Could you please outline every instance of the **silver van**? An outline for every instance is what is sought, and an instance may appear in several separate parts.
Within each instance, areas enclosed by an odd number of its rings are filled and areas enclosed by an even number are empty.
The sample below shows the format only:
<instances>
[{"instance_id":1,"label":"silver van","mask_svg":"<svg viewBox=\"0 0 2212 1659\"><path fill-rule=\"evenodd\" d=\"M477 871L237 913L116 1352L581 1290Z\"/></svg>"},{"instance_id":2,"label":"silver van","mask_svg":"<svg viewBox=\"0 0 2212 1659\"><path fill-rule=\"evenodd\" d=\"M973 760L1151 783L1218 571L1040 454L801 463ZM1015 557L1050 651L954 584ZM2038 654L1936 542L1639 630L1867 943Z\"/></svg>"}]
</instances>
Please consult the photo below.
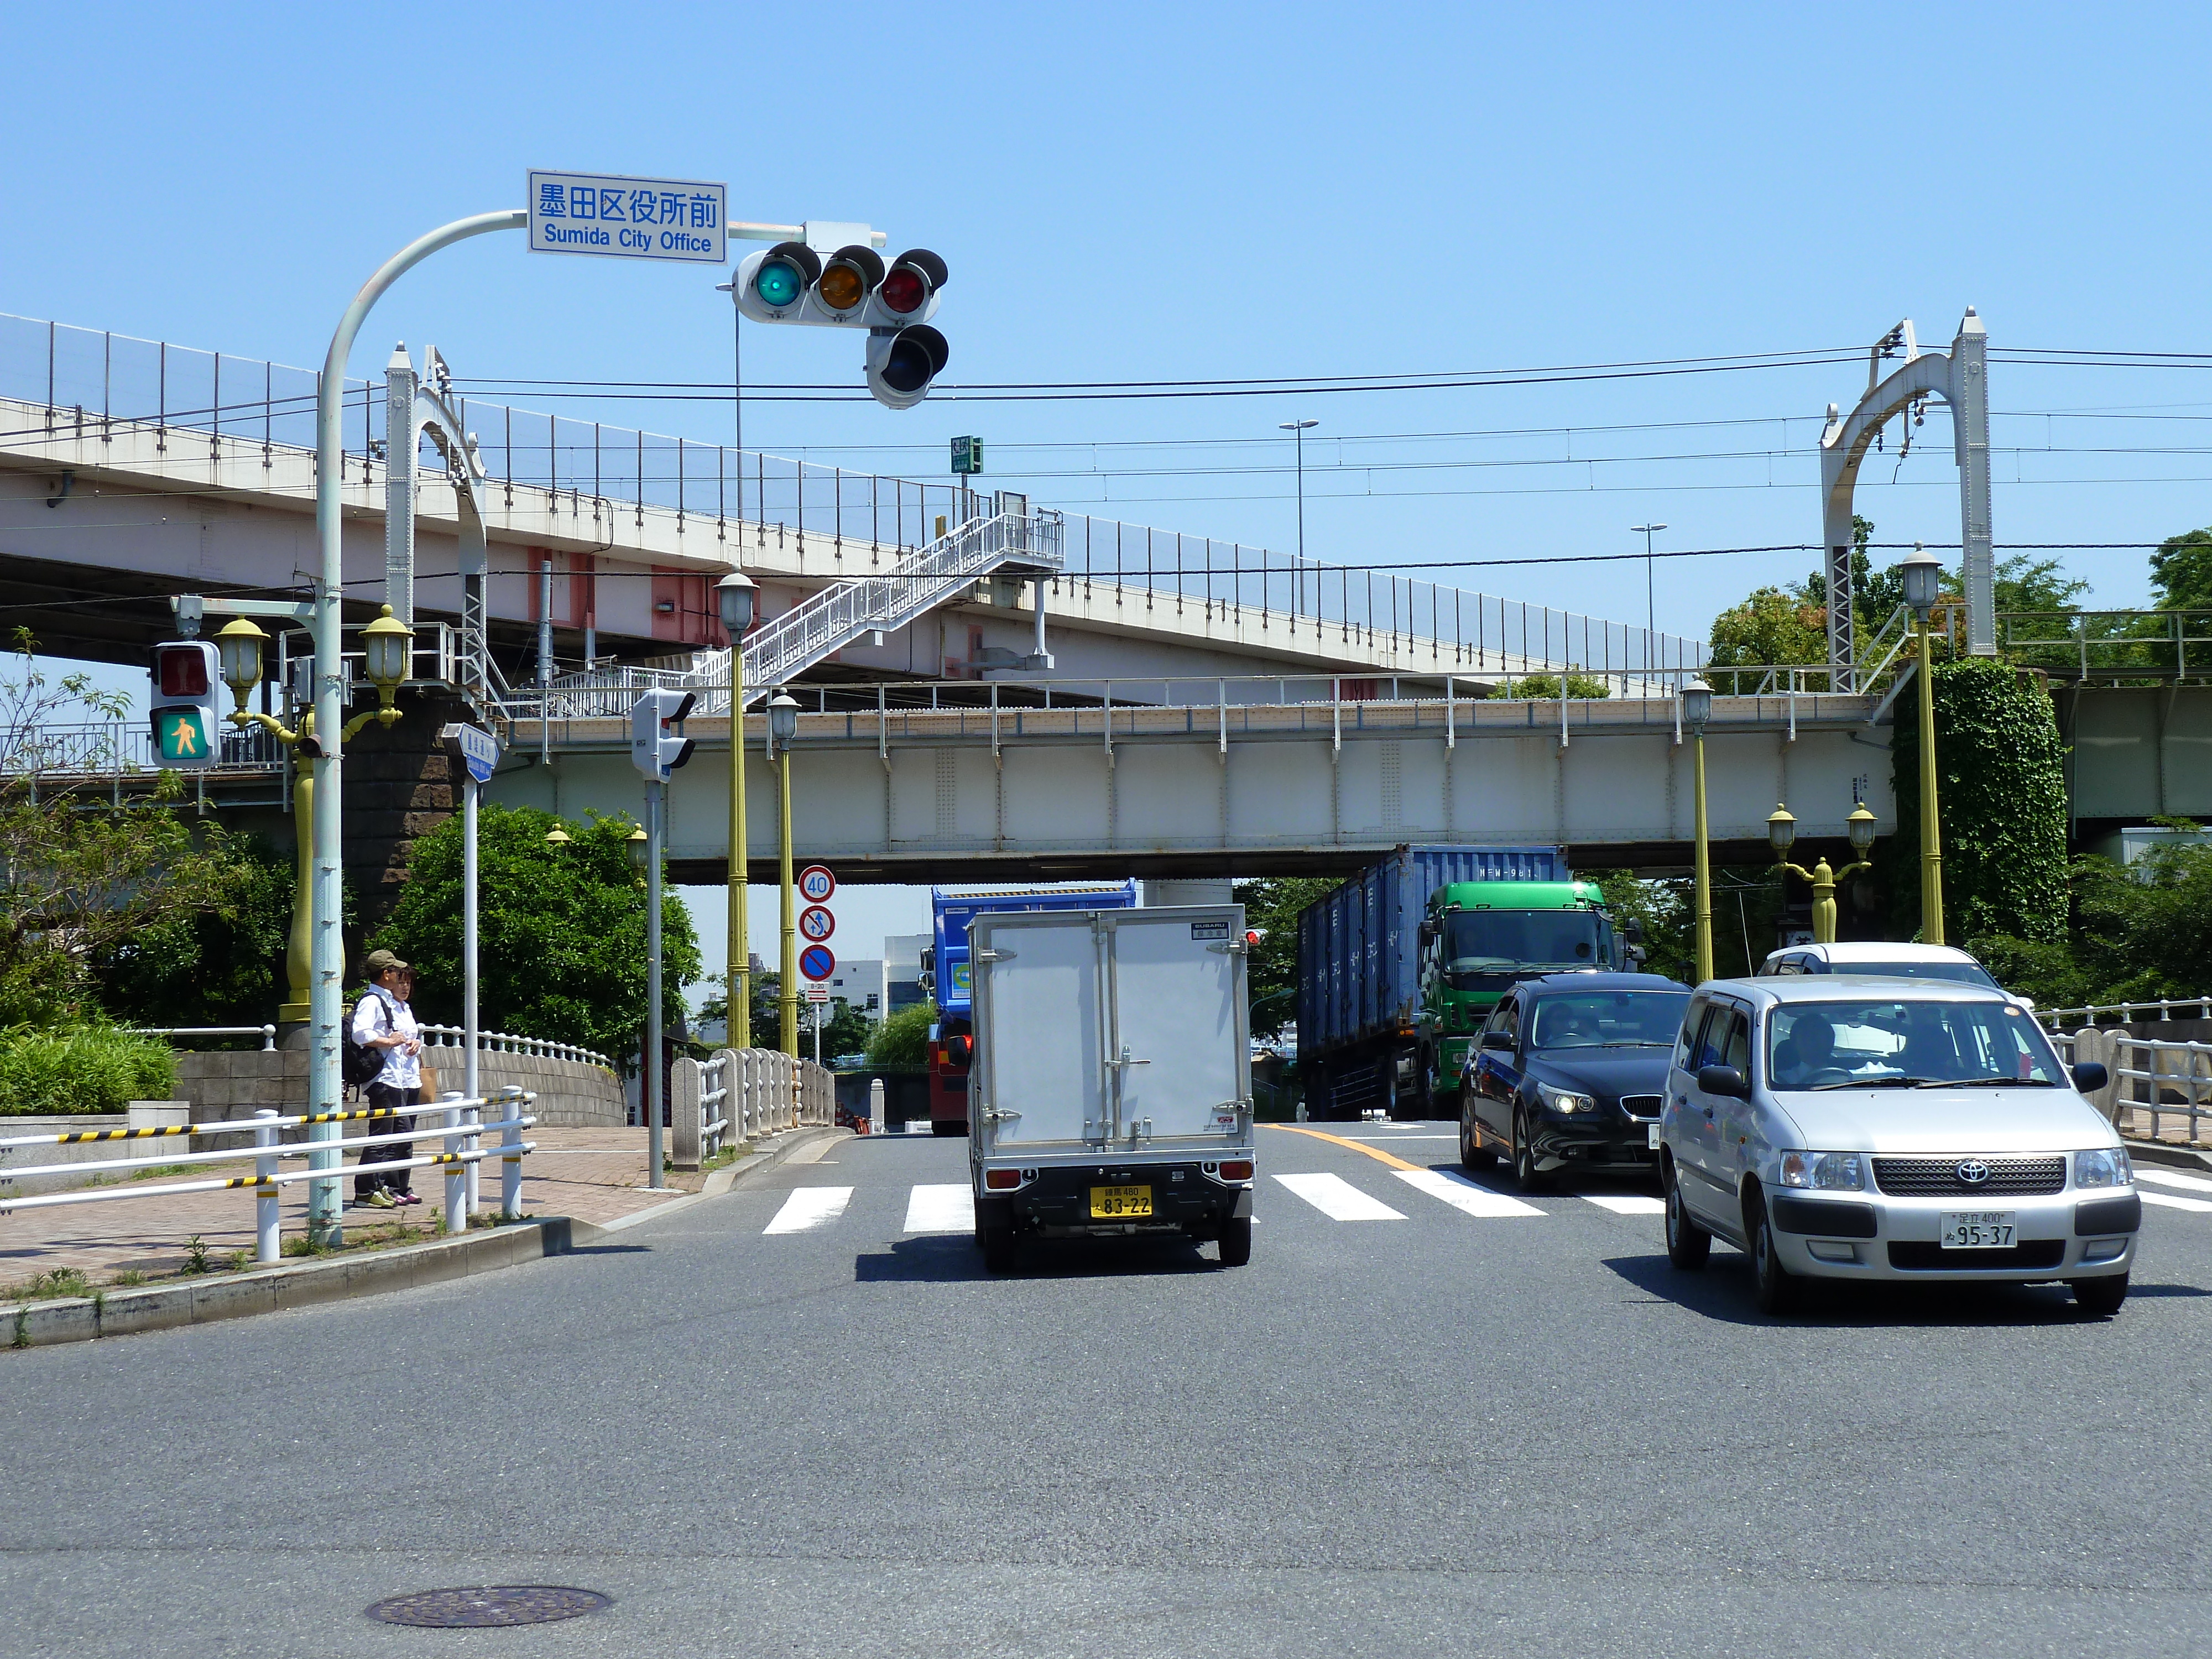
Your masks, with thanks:
<instances>
[{"instance_id":1,"label":"silver van","mask_svg":"<svg viewBox=\"0 0 2212 1659\"><path fill-rule=\"evenodd\" d=\"M1786 1311L1802 1279L2065 1281L2083 1310L2110 1316L2124 1302L2142 1212L2127 1153L2113 1127L2082 1095L2106 1084L2105 1067L2085 1064L2068 1073L2031 1015L1998 990L1960 983L1881 979L1839 974L1709 981L1691 1000L1670 1066L1659 1135L1668 1255L1677 1269L1701 1269L1716 1233L1751 1255L1760 1307Z\"/></svg>"}]
</instances>

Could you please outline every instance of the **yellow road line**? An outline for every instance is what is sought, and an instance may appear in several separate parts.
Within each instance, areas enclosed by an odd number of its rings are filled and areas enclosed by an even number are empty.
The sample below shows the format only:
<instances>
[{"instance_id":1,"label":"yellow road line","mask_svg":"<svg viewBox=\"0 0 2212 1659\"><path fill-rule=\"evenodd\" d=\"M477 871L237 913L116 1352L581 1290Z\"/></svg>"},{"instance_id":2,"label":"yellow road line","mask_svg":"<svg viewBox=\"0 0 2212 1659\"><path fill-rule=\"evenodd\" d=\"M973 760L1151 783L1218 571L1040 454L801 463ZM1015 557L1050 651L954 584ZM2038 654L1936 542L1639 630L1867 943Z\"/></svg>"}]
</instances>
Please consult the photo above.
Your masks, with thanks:
<instances>
[{"instance_id":1,"label":"yellow road line","mask_svg":"<svg viewBox=\"0 0 2212 1659\"><path fill-rule=\"evenodd\" d=\"M1379 1149L1352 1139L1305 1127L1276 1123L1268 1123L1261 1127L1306 1135L1359 1152L1395 1169L1404 1170L1417 1170L1427 1167L1412 1164Z\"/></svg>"}]
</instances>

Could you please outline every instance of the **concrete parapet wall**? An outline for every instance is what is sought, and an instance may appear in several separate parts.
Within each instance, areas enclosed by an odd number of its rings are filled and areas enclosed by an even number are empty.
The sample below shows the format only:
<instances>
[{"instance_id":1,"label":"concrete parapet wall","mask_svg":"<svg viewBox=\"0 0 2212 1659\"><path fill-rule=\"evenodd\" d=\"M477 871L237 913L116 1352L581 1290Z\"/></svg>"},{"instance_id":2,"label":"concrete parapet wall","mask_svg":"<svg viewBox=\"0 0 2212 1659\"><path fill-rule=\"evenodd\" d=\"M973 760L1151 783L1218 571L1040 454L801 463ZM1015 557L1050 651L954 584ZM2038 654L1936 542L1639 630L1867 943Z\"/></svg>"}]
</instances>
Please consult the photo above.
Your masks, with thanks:
<instances>
[{"instance_id":1,"label":"concrete parapet wall","mask_svg":"<svg viewBox=\"0 0 2212 1659\"><path fill-rule=\"evenodd\" d=\"M177 1057L177 1096L191 1103L193 1121L205 1122L251 1119L257 1109L268 1106L289 1115L303 1110L307 1098L307 1054L304 1049L180 1053ZM596 1066L557 1058L487 1052L480 1056L480 1083L487 1092L515 1086L537 1094L536 1115L547 1126L587 1127L622 1126L628 1119L621 1081L616 1074ZM435 1073L441 1091L461 1088L465 1055L459 1048L426 1048L422 1058ZM201 1150L218 1149L228 1138L202 1138ZM300 1139L298 1130L287 1130L286 1140Z\"/></svg>"}]
</instances>

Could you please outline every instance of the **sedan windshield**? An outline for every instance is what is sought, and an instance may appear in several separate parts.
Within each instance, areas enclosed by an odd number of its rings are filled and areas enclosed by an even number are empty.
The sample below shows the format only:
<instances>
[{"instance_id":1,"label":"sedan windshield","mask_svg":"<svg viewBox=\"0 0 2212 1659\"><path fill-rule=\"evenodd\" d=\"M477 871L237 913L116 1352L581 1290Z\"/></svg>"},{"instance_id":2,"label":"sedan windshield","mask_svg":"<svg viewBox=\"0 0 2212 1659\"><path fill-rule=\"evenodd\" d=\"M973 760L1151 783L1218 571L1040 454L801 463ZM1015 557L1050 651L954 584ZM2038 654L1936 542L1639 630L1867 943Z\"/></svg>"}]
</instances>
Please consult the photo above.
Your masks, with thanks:
<instances>
[{"instance_id":1,"label":"sedan windshield","mask_svg":"<svg viewBox=\"0 0 2212 1659\"><path fill-rule=\"evenodd\" d=\"M1667 1046L1675 1042L1690 993L1662 991L1619 991L1549 994L1534 1001L1528 1046L1537 1050L1591 1047Z\"/></svg>"},{"instance_id":2,"label":"sedan windshield","mask_svg":"<svg viewBox=\"0 0 2212 1659\"><path fill-rule=\"evenodd\" d=\"M1828 971L1840 974L1968 983L1995 988L1996 981L1978 963L1968 961L1910 961L1838 962L1829 964Z\"/></svg>"},{"instance_id":3,"label":"sedan windshield","mask_svg":"<svg viewBox=\"0 0 2212 1659\"><path fill-rule=\"evenodd\" d=\"M1769 1012L1766 1021L1766 1058L1770 1086L1778 1091L1813 1091L1865 1087L1930 1087L1954 1085L2055 1086L2064 1074L2035 1023L2014 1004L1978 1001L1957 1003L1860 997L1820 1003L1782 1005Z\"/></svg>"},{"instance_id":4,"label":"sedan windshield","mask_svg":"<svg viewBox=\"0 0 2212 1659\"><path fill-rule=\"evenodd\" d=\"M1611 928L1599 915L1587 909L1448 912L1444 917L1443 968L1451 975L1611 966Z\"/></svg>"}]
</instances>

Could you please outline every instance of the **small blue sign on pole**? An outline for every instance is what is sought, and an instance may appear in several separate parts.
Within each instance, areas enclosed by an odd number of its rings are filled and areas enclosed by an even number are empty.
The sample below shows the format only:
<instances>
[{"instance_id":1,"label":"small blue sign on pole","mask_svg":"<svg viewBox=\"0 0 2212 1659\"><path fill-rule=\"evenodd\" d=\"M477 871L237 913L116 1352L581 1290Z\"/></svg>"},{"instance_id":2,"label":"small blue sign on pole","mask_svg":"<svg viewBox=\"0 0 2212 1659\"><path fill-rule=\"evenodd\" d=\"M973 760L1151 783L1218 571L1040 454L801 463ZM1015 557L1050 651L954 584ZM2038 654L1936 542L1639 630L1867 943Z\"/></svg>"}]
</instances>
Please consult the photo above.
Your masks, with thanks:
<instances>
[{"instance_id":1,"label":"small blue sign on pole","mask_svg":"<svg viewBox=\"0 0 2212 1659\"><path fill-rule=\"evenodd\" d=\"M451 755L463 763L472 780L479 785L490 781L501 751L498 741L489 733L468 723L445 726L441 734L447 743Z\"/></svg>"},{"instance_id":2,"label":"small blue sign on pole","mask_svg":"<svg viewBox=\"0 0 2212 1659\"><path fill-rule=\"evenodd\" d=\"M726 263L726 185L716 182L662 179L533 170L527 176L529 248L540 252L720 264Z\"/></svg>"},{"instance_id":3,"label":"small blue sign on pole","mask_svg":"<svg viewBox=\"0 0 2212 1659\"><path fill-rule=\"evenodd\" d=\"M799 972L807 979L818 981L830 978L836 970L836 957L829 947L819 944L808 945L799 956Z\"/></svg>"}]
</instances>

